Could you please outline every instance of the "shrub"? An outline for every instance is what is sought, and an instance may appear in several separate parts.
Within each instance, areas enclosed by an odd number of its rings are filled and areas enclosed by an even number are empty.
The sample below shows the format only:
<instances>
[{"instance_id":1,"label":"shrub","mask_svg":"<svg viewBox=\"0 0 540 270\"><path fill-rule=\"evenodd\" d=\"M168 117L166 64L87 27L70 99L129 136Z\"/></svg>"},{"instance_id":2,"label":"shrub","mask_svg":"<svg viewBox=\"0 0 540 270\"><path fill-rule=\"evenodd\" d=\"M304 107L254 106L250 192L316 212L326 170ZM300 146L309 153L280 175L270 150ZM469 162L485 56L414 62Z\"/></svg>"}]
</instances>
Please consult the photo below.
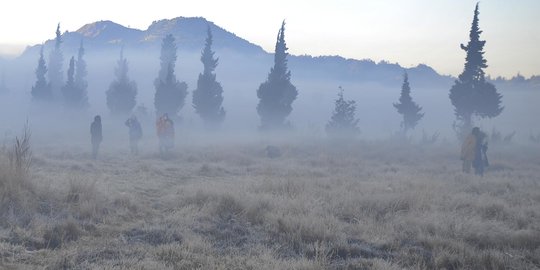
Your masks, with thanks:
<instances>
[{"instance_id":1,"label":"shrub","mask_svg":"<svg viewBox=\"0 0 540 270\"><path fill-rule=\"evenodd\" d=\"M34 188L28 180L28 172L30 168L32 157L30 146L30 132L27 124L24 126L22 137L16 137L12 146L6 148L0 156L0 217L9 214L14 218L25 219L28 215L24 214L35 201L34 197Z\"/></svg>"},{"instance_id":2,"label":"shrub","mask_svg":"<svg viewBox=\"0 0 540 270\"><path fill-rule=\"evenodd\" d=\"M82 231L81 231L76 223L72 221L68 221L63 224L59 224L54 226L53 228L46 231L43 236L44 244L47 247L51 249L55 249L59 248L63 246L69 242L78 240L81 235Z\"/></svg>"},{"instance_id":3,"label":"shrub","mask_svg":"<svg viewBox=\"0 0 540 270\"><path fill-rule=\"evenodd\" d=\"M30 147L30 140L31 134L28 127L28 124L26 124L23 129L23 133L21 137L16 137L14 143L12 147L8 152L8 156L11 168L17 178L22 179L28 173L31 163L32 159L32 155Z\"/></svg>"}]
</instances>

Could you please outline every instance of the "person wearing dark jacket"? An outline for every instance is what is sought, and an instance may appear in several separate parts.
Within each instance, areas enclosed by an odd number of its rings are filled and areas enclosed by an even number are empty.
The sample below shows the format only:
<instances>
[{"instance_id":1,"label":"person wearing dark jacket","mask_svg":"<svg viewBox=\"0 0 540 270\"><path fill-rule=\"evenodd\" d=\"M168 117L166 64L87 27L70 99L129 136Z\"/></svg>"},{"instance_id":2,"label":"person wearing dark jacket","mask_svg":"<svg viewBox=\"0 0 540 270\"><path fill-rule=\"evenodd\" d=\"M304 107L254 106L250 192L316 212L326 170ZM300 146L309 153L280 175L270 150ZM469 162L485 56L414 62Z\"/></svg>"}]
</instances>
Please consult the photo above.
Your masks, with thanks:
<instances>
[{"instance_id":1,"label":"person wearing dark jacket","mask_svg":"<svg viewBox=\"0 0 540 270\"><path fill-rule=\"evenodd\" d=\"M101 118L98 114L94 117L94 121L91 123L90 130L91 135L92 151L92 155L93 159L96 159L97 157L98 152L100 144L101 143L103 138L102 135L102 129Z\"/></svg>"},{"instance_id":2,"label":"person wearing dark jacket","mask_svg":"<svg viewBox=\"0 0 540 270\"><path fill-rule=\"evenodd\" d=\"M136 117L137 116L133 116L126 120L125 124L129 129L129 134L130 144L131 154L136 155L138 154L138 142L142 137L142 129L140 123Z\"/></svg>"}]
</instances>

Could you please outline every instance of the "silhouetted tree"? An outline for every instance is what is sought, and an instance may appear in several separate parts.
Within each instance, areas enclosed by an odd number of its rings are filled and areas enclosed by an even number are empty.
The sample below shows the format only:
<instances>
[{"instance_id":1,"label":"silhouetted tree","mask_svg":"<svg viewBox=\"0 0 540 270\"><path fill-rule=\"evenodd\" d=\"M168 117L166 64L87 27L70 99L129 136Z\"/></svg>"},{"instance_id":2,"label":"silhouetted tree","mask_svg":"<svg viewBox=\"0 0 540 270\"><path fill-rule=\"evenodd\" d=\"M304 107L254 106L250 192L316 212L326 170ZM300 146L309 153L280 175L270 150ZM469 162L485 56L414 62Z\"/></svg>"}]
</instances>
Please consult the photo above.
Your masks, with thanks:
<instances>
[{"instance_id":1,"label":"silhouetted tree","mask_svg":"<svg viewBox=\"0 0 540 270\"><path fill-rule=\"evenodd\" d=\"M214 126L222 122L225 116L225 111L222 106L223 98L223 89L219 82L216 81L216 75L213 73L218 63L218 58L214 59L214 53L211 48L212 44L212 35L210 27L208 25L207 32L207 36L205 46L202 52L201 61L203 63L204 67L203 73L199 74L197 85L197 89L193 90L193 106L196 112L203 120L208 127Z\"/></svg>"},{"instance_id":2,"label":"silhouetted tree","mask_svg":"<svg viewBox=\"0 0 540 270\"><path fill-rule=\"evenodd\" d=\"M52 94L54 98L54 96L60 97L61 89L63 85L63 72L62 68L63 64L63 54L61 50L61 44L62 42L60 30L60 24L58 24L56 32L55 44L54 49L50 52L49 59L49 67L48 76Z\"/></svg>"},{"instance_id":3,"label":"silhouetted tree","mask_svg":"<svg viewBox=\"0 0 540 270\"><path fill-rule=\"evenodd\" d=\"M64 99L66 107L72 109L84 109L88 107L88 101L87 97L86 92L79 88L75 81L74 72L75 74L75 60L72 56L69 63L69 67L67 73L67 80L66 84L62 88L62 92Z\"/></svg>"},{"instance_id":4,"label":"silhouetted tree","mask_svg":"<svg viewBox=\"0 0 540 270\"><path fill-rule=\"evenodd\" d=\"M160 67L161 66L158 76L154 82L154 85L156 89L154 103L155 109L158 116L166 113L170 116L176 116L179 111L184 105L187 94L187 84L184 82L179 82L174 74L175 64L177 58L176 51L176 45L174 37L169 33L163 40L161 50L160 61L161 59Z\"/></svg>"},{"instance_id":5,"label":"silhouetted tree","mask_svg":"<svg viewBox=\"0 0 540 270\"><path fill-rule=\"evenodd\" d=\"M358 122L359 120L355 118L356 104L354 100L345 100L343 95L344 89L340 86L339 88L338 97L335 101L335 108L330 120L326 126L326 131L329 136L334 137L352 137L359 133Z\"/></svg>"},{"instance_id":6,"label":"silhouetted tree","mask_svg":"<svg viewBox=\"0 0 540 270\"><path fill-rule=\"evenodd\" d=\"M86 80L87 72L87 66L85 61L83 58L85 51L83 46L83 42L81 39L80 46L80 47L78 51L78 57L76 62L75 73L75 84L78 89L84 93L84 95L87 95L87 88L88 84Z\"/></svg>"},{"instance_id":7,"label":"silhouetted tree","mask_svg":"<svg viewBox=\"0 0 540 270\"><path fill-rule=\"evenodd\" d=\"M472 117L475 116L492 118L498 116L502 111L501 102L502 96L497 91L494 85L486 81L483 69L487 67L487 62L483 56L483 48L486 42L479 39L482 32L479 28L479 23L478 14L479 16L478 4L476 4L472 26L470 32L470 40L466 47L461 43L461 48L467 53L464 71L459 76L452 87L449 94L452 104L455 108L455 114L459 123L453 124L460 138L466 133L470 132L472 125Z\"/></svg>"},{"instance_id":8,"label":"silhouetted tree","mask_svg":"<svg viewBox=\"0 0 540 270\"><path fill-rule=\"evenodd\" d=\"M274 62L274 66L271 70L266 81L262 83L257 91L259 102L257 106L257 111L261 119L261 129L277 129L286 127L285 118L292 112L292 103L296 98L298 93L296 87L290 83L291 74L287 67L287 49L285 39L285 22L284 20L278 34L275 49Z\"/></svg>"},{"instance_id":9,"label":"silhouetted tree","mask_svg":"<svg viewBox=\"0 0 540 270\"><path fill-rule=\"evenodd\" d=\"M401 95L399 99L399 103L394 103L393 106L397 109L398 113L403 116L403 121L401 125L403 133L404 135L410 129L414 129L418 122L425 114L421 113L422 108L413 101L410 95L411 91L406 71L404 74L404 80L402 86Z\"/></svg>"},{"instance_id":10,"label":"silhouetted tree","mask_svg":"<svg viewBox=\"0 0 540 270\"><path fill-rule=\"evenodd\" d=\"M47 82L45 76L48 71L46 65L43 55L43 46L41 46L40 53L40 57L38 61L38 65L35 71L36 77L36 82L31 91L32 97L34 101L49 101L52 99L52 95L50 86Z\"/></svg>"},{"instance_id":11,"label":"silhouetted tree","mask_svg":"<svg viewBox=\"0 0 540 270\"><path fill-rule=\"evenodd\" d=\"M135 82L130 80L128 76L128 64L127 60L123 57L123 47L120 53L120 58L117 63L117 67L115 69L115 80L110 84L109 88L106 93L107 101L107 105L110 111L113 115L125 116L131 113L133 109L136 104L137 86Z\"/></svg>"}]
</instances>

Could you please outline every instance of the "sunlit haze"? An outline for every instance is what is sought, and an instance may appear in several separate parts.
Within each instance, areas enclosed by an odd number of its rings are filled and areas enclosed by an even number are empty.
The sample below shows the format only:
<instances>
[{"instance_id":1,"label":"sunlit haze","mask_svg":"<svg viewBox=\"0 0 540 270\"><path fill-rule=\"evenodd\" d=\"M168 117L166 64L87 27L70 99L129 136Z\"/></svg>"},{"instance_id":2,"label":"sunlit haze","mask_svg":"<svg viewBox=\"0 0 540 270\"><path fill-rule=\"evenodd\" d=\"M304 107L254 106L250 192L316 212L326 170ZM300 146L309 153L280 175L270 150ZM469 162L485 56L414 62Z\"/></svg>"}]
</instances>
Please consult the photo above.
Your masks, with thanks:
<instances>
[{"instance_id":1,"label":"sunlit haze","mask_svg":"<svg viewBox=\"0 0 540 270\"><path fill-rule=\"evenodd\" d=\"M0 15L0 269L540 269L540 0L249 0L1 0Z\"/></svg>"},{"instance_id":2,"label":"sunlit haze","mask_svg":"<svg viewBox=\"0 0 540 270\"><path fill-rule=\"evenodd\" d=\"M48 1L20 0L4 2L1 8L0 55L12 57L23 50L26 45L37 44L54 37L55 26L60 21L62 31L75 31L85 24L101 20L110 20L131 28L145 29L155 20L183 17L203 17L270 52L273 48L278 27L284 18L287 23L287 41L291 54L328 55L340 55L346 58L384 60L407 67L423 63L434 67L439 73L457 75L463 70L464 54L458 44L467 42L475 1L469 0L460 1L446 0L437 1L419 0L401 1L347 0L325 1L320 0L274 1L253 1L243 0L221 1L106 1L102 0L86 1ZM540 73L540 27L540 19L537 15L540 11L540 1L532 0L513 1L489 0L480 3L480 27L483 31L481 38L487 41L485 48L489 75L511 77L519 73L528 76Z\"/></svg>"}]
</instances>

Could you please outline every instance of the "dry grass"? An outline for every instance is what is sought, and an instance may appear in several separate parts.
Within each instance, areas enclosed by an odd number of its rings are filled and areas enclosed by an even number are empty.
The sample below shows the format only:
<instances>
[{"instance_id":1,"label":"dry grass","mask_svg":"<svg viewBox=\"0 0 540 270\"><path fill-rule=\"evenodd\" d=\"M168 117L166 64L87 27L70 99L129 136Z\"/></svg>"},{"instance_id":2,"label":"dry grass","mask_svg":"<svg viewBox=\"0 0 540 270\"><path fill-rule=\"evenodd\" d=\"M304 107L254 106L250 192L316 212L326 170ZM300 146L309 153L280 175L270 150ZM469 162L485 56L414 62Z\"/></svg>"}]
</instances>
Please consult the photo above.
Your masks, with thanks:
<instances>
[{"instance_id":1,"label":"dry grass","mask_svg":"<svg viewBox=\"0 0 540 270\"><path fill-rule=\"evenodd\" d=\"M4 209L2 215L12 221L2 223L0 228L0 268L93 269L417 269L540 269L540 181L538 177L540 149L504 146L490 148L492 166L484 178L461 173L456 149L436 144L421 145L399 142L356 142L344 145L322 141L312 142L288 141L271 142L281 150L281 158L267 158L265 151L266 144L250 142L220 146L180 145L168 160L161 160L151 149L143 147L143 154L135 159L113 149L105 149L101 160L93 161L84 153L35 150L34 163L26 178L31 191L14 193L32 203ZM3 156L2 183L12 176L8 160ZM18 214L29 212L24 223ZM2 202L7 199L3 183Z\"/></svg>"},{"instance_id":2,"label":"dry grass","mask_svg":"<svg viewBox=\"0 0 540 270\"><path fill-rule=\"evenodd\" d=\"M0 150L0 217L3 223L7 223L12 222L16 219L27 219L30 214L29 208L33 207L31 198L35 195L34 187L30 181L28 175L32 159L32 154L30 148L30 132L27 125L26 125L21 136L16 136L13 143L9 148L5 146Z\"/></svg>"}]
</instances>

